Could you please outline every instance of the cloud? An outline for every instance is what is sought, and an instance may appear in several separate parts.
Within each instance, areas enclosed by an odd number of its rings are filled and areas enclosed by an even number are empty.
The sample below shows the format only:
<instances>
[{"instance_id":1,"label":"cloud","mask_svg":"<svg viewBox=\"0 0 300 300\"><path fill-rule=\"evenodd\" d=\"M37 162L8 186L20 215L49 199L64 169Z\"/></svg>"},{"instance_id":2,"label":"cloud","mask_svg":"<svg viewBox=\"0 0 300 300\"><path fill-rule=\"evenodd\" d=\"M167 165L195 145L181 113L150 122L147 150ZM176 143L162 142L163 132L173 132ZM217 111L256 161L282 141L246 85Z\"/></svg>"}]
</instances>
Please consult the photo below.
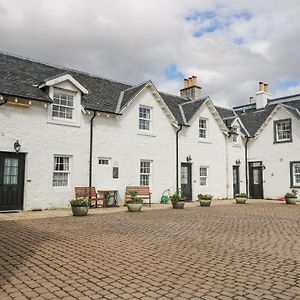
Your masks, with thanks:
<instances>
[{"instance_id":1,"label":"cloud","mask_svg":"<svg viewBox=\"0 0 300 300\"><path fill-rule=\"evenodd\" d=\"M300 12L300 2L295 0L282 1L278 0L271 1L221 0L186 1L180 0L100 0L42 0L0 0L0 30L1 50L37 59L51 63L66 66L134 84L151 79L160 90L177 94L183 86L183 76L196 75L205 95L210 95L216 104L230 106L245 103L258 89L258 81L269 82L271 92L276 96L297 89L299 85L290 87L282 85L283 80L300 83L300 56L299 25L291 20L297 20Z\"/></svg>"}]
</instances>

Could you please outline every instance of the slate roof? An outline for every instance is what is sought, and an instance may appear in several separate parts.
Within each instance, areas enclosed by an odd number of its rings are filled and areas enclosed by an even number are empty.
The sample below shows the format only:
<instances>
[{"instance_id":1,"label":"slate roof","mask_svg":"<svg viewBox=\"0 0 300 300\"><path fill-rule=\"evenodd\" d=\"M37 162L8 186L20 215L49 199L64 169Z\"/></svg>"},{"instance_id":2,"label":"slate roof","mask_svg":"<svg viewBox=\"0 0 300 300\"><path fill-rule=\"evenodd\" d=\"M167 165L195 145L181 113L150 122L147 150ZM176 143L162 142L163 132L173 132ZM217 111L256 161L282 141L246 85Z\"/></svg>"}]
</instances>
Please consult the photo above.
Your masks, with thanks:
<instances>
[{"instance_id":1,"label":"slate roof","mask_svg":"<svg viewBox=\"0 0 300 300\"><path fill-rule=\"evenodd\" d=\"M194 101L189 101L182 104L181 105L183 109L184 114L187 122L189 122L193 116L207 99L209 98L206 96Z\"/></svg>"}]
</instances>

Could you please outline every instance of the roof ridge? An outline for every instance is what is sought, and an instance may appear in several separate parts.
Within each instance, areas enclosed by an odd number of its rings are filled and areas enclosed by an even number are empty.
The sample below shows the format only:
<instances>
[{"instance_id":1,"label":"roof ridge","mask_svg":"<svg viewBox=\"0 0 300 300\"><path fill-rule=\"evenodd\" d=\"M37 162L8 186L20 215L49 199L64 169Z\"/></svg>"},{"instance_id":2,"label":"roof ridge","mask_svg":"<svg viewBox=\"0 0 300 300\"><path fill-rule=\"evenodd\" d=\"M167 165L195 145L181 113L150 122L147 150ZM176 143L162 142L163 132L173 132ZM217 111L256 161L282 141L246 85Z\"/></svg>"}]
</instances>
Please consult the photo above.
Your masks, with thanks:
<instances>
[{"instance_id":1,"label":"roof ridge","mask_svg":"<svg viewBox=\"0 0 300 300\"><path fill-rule=\"evenodd\" d=\"M233 112L233 110L234 109L225 107L218 105L214 105L215 107L223 109L229 110Z\"/></svg>"},{"instance_id":2,"label":"roof ridge","mask_svg":"<svg viewBox=\"0 0 300 300\"><path fill-rule=\"evenodd\" d=\"M146 80L148 81L145 81L141 83L130 87L122 91L125 92L126 92L130 90L146 84L152 81L150 80Z\"/></svg>"},{"instance_id":3,"label":"roof ridge","mask_svg":"<svg viewBox=\"0 0 300 300\"><path fill-rule=\"evenodd\" d=\"M183 97L173 94L167 92L157 91L160 93L171 96L178 98L185 101L191 101L187 99L188 98Z\"/></svg>"},{"instance_id":4,"label":"roof ridge","mask_svg":"<svg viewBox=\"0 0 300 300\"><path fill-rule=\"evenodd\" d=\"M45 62L40 60L34 59L19 55L3 51L0 50L0 54L13 57L19 59L25 60L31 62L41 64L46 66L55 68L60 69L66 71L71 71L80 74L85 75L96 78L106 80L117 83L132 86L132 84L131 83L119 81L109 78L94 74L84 71L78 70L68 67L57 65Z\"/></svg>"}]
</instances>

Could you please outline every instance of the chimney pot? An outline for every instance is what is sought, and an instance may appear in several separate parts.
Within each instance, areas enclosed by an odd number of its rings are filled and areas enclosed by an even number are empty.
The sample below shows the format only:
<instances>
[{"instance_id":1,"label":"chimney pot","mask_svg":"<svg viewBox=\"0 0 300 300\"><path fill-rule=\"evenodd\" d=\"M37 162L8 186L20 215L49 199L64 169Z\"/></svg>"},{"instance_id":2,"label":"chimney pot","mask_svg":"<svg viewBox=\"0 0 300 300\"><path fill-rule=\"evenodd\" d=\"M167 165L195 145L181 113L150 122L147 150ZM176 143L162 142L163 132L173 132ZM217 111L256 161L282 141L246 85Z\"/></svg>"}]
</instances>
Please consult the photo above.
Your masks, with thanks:
<instances>
[{"instance_id":1,"label":"chimney pot","mask_svg":"<svg viewBox=\"0 0 300 300\"><path fill-rule=\"evenodd\" d=\"M263 82L259 82L259 91L264 91L264 83Z\"/></svg>"},{"instance_id":2,"label":"chimney pot","mask_svg":"<svg viewBox=\"0 0 300 300\"><path fill-rule=\"evenodd\" d=\"M187 88L188 86L188 79L186 77L184 80L184 88Z\"/></svg>"},{"instance_id":3,"label":"chimney pot","mask_svg":"<svg viewBox=\"0 0 300 300\"><path fill-rule=\"evenodd\" d=\"M265 83L264 86L264 92L268 93L268 84Z\"/></svg>"},{"instance_id":4,"label":"chimney pot","mask_svg":"<svg viewBox=\"0 0 300 300\"><path fill-rule=\"evenodd\" d=\"M193 75L192 78L192 86L196 86L197 84L197 76Z\"/></svg>"}]
</instances>

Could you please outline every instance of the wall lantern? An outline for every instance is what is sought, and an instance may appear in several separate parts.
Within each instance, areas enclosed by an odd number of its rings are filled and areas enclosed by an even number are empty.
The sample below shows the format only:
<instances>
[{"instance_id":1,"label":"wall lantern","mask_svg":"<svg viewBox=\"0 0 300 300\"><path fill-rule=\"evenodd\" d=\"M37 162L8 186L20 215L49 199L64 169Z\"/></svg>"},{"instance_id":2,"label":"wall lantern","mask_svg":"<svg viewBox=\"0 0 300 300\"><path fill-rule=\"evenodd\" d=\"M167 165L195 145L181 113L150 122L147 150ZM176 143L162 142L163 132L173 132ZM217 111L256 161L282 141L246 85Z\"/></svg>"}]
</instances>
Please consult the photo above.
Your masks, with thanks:
<instances>
[{"instance_id":1,"label":"wall lantern","mask_svg":"<svg viewBox=\"0 0 300 300\"><path fill-rule=\"evenodd\" d=\"M14 143L14 148L16 153L20 153L19 152L21 148L21 146L18 140Z\"/></svg>"},{"instance_id":2,"label":"wall lantern","mask_svg":"<svg viewBox=\"0 0 300 300\"><path fill-rule=\"evenodd\" d=\"M187 163L188 162L192 161L191 155L188 155L186 158Z\"/></svg>"},{"instance_id":3,"label":"wall lantern","mask_svg":"<svg viewBox=\"0 0 300 300\"><path fill-rule=\"evenodd\" d=\"M236 165L240 165L241 163L240 159L237 159L236 161Z\"/></svg>"}]
</instances>

